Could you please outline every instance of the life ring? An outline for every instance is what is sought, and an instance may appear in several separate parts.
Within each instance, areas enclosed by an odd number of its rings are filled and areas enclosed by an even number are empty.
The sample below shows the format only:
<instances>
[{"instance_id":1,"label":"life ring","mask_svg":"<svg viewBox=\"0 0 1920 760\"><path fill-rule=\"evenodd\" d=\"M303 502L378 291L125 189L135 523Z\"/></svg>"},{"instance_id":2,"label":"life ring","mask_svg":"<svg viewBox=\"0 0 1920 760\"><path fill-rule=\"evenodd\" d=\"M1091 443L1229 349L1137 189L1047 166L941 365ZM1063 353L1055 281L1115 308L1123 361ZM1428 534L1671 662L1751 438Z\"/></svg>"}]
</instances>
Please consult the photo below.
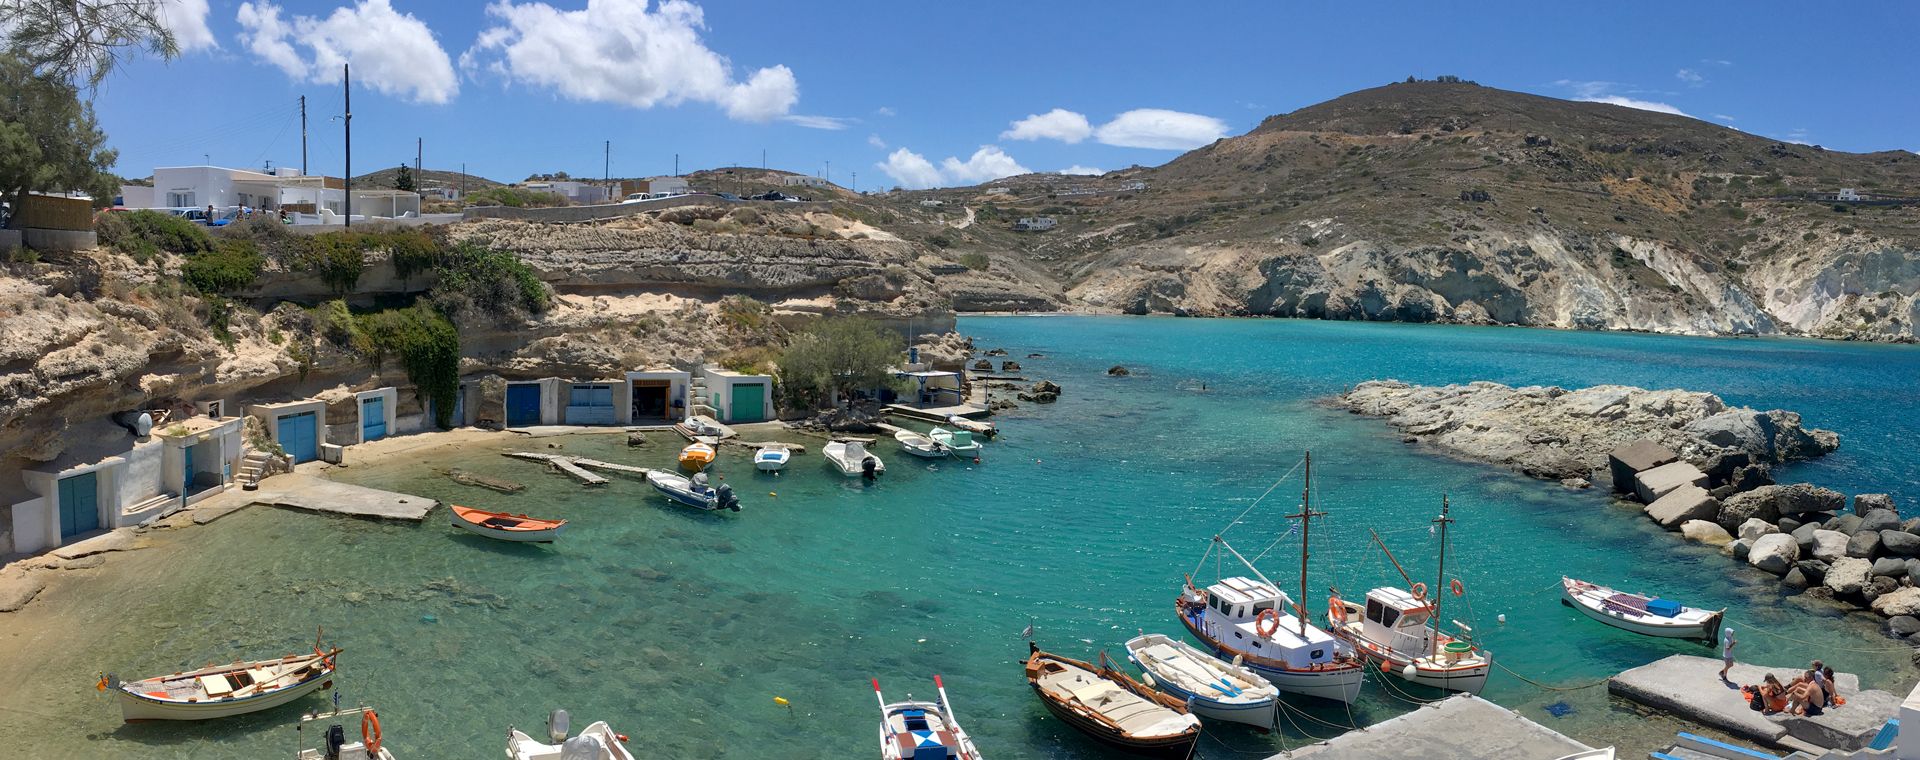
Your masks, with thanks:
<instances>
[{"instance_id":1,"label":"life ring","mask_svg":"<svg viewBox=\"0 0 1920 760\"><path fill-rule=\"evenodd\" d=\"M1329 619L1337 623L1344 623L1347 618L1347 611L1345 606L1338 597L1331 597L1329 600L1329 606L1328 613Z\"/></svg>"},{"instance_id":2,"label":"life ring","mask_svg":"<svg viewBox=\"0 0 1920 760\"><path fill-rule=\"evenodd\" d=\"M1457 597L1464 596L1465 590L1463 582L1457 578L1450 581L1450 591Z\"/></svg>"},{"instance_id":3,"label":"life ring","mask_svg":"<svg viewBox=\"0 0 1920 760\"><path fill-rule=\"evenodd\" d=\"M1263 637L1269 637L1278 630L1280 624L1278 612L1274 609L1269 608L1261 611L1256 618L1256 632Z\"/></svg>"},{"instance_id":4,"label":"life ring","mask_svg":"<svg viewBox=\"0 0 1920 760\"><path fill-rule=\"evenodd\" d=\"M382 732L378 716L372 708L367 708L363 713L361 729L363 738L363 744L369 757L375 757L379 755L382 738Z\"/></svg>"},{"instance_id":5,"label":"life ring","mask_svg":"<svg viewBox=\"0 0 1920 760\"><path fill-rule=\"evenodd\" d=\"M1416 582L1412 585L1411 594L1414 599L1418 601L1425 601L1427 592L1427 586L1423 583Z\"/></svg>"}]
</instances>

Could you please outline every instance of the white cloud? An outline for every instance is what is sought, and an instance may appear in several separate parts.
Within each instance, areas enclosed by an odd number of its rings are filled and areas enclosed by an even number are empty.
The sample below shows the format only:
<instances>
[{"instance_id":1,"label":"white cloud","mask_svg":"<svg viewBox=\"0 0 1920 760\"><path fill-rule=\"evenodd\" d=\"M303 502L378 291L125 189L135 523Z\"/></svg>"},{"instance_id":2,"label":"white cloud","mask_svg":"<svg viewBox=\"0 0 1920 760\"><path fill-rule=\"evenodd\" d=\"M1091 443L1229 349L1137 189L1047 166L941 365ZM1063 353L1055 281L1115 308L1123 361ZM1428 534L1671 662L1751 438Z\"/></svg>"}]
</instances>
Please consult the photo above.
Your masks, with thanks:
<instances>
[{"instance_id":1,"label":"white cloud","mask_svg":"<svg viewBox=\"0 0 1920 760\"><path fill-rule=\"evenodd\" d=\"M1227 126L1222 120L1203 115L1160 109L1135 109L1121 114L1094 131L1094 137L1100 143L1121 147L1180 150L1197 148L1226 136Z\"/></svg>"},{"instance_id":2,"label":"white cloud","mask_svg":"<svg viewBox=\"0 0 1920 760\"><path fill-rule=\"evenodd\" d=\"M1603 95L1605 96L1583 97L1577 99L1583 101L1609 104L1642 110L1691 117L1676 107L1665 103L1635 99L1616 95Z\"/></svg>"},{"instance_id":3,"label":"white cloud","mask_svg":"<svg viewBox=\"0 0 1920 760\"><path fill-rule=\"evenodd\" d=\"M487 13L500 23L482 31L473 46L461 56L462 67L470 71L489 71L523 84L548 87L571 99L621 104L642 109L691 101L714 104L732 118L747 121L766 121L785 116L799 99L794 73L783 64L759 69L737 82L730 60L708 48L700 35L706 29L702 8L685 0L668 0L651 9L648 0L589 0L584 10L564 11L542 2L521 3L503 0L487 5Z\"/></svg>"},{"instance_id":4,"label":"white cloud","mask_svg":"<svg viewBox=\"0 0 1920 760\"><path fill-rule=\"evenodd\" d=\"M1610 81L1561 79L1554 81L1555 85L1572 91L1576 99L1584 100L1600 96L1615 88L1618 84Z\"/></svg>"},{"instance_id":5,"label":"white cloud","mask_svg":"<svg viewBox=\"0 0 1920 760\"><path fill-rule=\"evenodd\" d=\"M849 118L811 115L796 115L781 116L781 120L800 126L813 129L830 130L842 130L846 129L857 120Z\"/></svg>"},{"instance_id":6,"label":"white cloud","mask_svg":"<svg viewBox=\"0 0 1920 760\"><path fill-rule=\"evenodd\" d=\"M1052 139L1072 144L1080 142L1092 135L1092 127L1084 114L1056 108L1044 114L1031 114L1025 118L1012 122L1009 129L1001 133L1001 139L1029 140Z\"/></svg>"},{"instance_id":7,"label":"white cloud","mask_svg":"<svg viewBox=\"0 0 1920 760\"><path fill-rule=\"evenodd\" d=\"M876 166L903 187L915 189L966 184L976 184L1008 176L1029 173L1027 169L997 146L986 145L981 147L965 161L952 157L945 158L938 167L923 156L906 148L899 148Z\"/></svg>"},{"instance_id":8,"label":"white cloud","mask_svg":"<svg viewBox=\"0 0 1920 760\"><path fill-rule=\"evenodd\" d=\"M244 29L241 38L251 52L279 68L296 81L329 84L340 82L342 64L350 62L359 68L354 81L377 91L417 102L447 103L458 93L458 81L448 56L427 25L412 15L395 12L388 0L362 0L352 7L340 7L324 18L295 15L285 21L278 5L265 1L241 3L236 18Z\"/></svg>"},{"instance_id":9,"label":"white cloud","mask_svg":"<svg viewBox=\"0 0 1920 760\"><path fill-rule=\"evenodd\" d=\"M206 23L210 11L208 0L164 0L159 9L162 23L173 35L182 53L205 49L216 49L220 46Z\"/></svg>"},{"instance_id":10,"label":"white cloud","mask_svg":"<svg viewBox=\"0 0 1920 760\"><path fill-rule=\"evenodd\" d=\"M1676 78L1689 85L1697 87L1705 84L1706 78L1696 70L1688 68L1681 68L1675 73Z\"/></svg>"},{"instance_id":11,"label":"white cloud","mask_svg":"<svg viewBox=\"0 0 1920 760\"><path fill-rule=\"evenodd\" d=\"M1082 175L1091 176L1105 174L1104 170L1098 168L1081 165L1075 165L1059 170L1058 173L1064 175Z\"/></svg>"},{"instance_id":12,"label":"white cloud","mask_svg":"<svg viewBox=\"0 0 1920 760\"><path fill-rule=\"evenodd\" d=\"M1719 120L1727 122L1732 122L1736 121L1735 117L1723 114L1712 114L1713 118Z\"/></svg>"},{"instance_id":13,"label":"white cloud","mask_svg":"<svg viewBox=\"0 0 1920 760\"><path fill-rule=\"evenodd\" d=\"M888 144L878 134L870 134L867 139L867 143L874 148L883 150L887 148Z\"/></svg>"},{"instance_id":14,"label":"white cloud","mask_svg":"<svg viewBox=\"0 0 1920 760\"><path fill-rule=\"evenodd\" d=\"M896 115L895 109L887 106L882 106L875 109L874 113L880 116L891 117Z\"/></svg>"},{"instance_id":15,"label":"white cloud","mask_svg":"<svg viewBox=\"0 0 1920 760\"><path fill-rule=\"evenodd\" d=\"M1723 67L1729 67L1734 65L1732 61L1723 59L1701 59L1703 64L1713 65Z\"/></svg>"}]
</instances>

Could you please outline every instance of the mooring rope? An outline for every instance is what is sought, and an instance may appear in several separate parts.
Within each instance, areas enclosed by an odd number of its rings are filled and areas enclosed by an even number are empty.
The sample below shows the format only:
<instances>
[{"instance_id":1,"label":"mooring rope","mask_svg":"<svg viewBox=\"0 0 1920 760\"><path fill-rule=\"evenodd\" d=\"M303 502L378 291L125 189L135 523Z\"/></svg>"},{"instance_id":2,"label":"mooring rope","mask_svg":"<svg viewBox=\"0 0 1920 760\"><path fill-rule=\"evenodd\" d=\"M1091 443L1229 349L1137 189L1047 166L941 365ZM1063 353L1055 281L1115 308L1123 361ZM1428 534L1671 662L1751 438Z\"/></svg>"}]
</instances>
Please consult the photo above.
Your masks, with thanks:
<instances>
[{"instance_id":1,"label":"mooring rope","mask_svg":"<svg viewBox=\"0 0 1920 760\"><path fill-rule=\"evenodd\" d=\"M1897 645L1889 647L1868 648L1836 646L1827 642L1815 642L1803 640L1775 632L1750 622L1743 622L1741 629L1756 631L1788 641L1817 648L1821 650L1834 650L1865 653L1892 653L1901 652L1910 653L1915 651L1915 647L1908 645Z\"/></svg>"},{"instance_id":2,"label":"mooring rope","mask_svg":"<svg viewBox=\"0 0 1920 760\"><path fill-rule=\"evenodd\" d=\"M1537 681L1512 670L1496 659L1492 664L1507 674L1533 686L1548 691L1565 692L1578 691L1606 684L1612 677L1602 678L1596 681L1575 686L1554 686Z\"/></svg>"}]
</instances>

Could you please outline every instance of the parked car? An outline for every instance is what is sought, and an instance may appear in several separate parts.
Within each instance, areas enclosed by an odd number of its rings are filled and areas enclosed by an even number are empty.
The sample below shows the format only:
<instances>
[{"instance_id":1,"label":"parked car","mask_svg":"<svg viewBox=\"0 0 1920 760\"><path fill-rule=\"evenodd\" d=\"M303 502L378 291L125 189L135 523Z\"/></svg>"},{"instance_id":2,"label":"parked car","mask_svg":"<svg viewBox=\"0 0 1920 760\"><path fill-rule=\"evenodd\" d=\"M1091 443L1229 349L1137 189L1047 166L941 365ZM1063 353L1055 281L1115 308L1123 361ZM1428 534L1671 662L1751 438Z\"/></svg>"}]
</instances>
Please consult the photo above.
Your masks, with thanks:
<instances>
[{"instance_id":1,"label":"parked car","mask_svg":"<svg viewBox=\"0 0 1920 760\"><path fill-rule=\"evenodd\" d=\"M769 191L759 195L751 196L748 200L771 201L783 201L791 199L793 197L777 191Z\"/></svg>"}]
</instances>

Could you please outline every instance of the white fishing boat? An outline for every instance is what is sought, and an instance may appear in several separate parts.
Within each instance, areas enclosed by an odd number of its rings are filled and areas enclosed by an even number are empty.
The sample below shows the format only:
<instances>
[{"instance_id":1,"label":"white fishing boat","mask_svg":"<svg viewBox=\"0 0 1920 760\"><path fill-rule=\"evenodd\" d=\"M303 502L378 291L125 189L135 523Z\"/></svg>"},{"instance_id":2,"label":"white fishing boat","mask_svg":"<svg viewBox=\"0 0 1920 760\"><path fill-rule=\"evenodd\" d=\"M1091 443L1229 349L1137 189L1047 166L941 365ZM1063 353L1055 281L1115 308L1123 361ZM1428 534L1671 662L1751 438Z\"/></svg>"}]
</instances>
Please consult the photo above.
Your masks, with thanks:
<instances>
[{"instance_id":1,"label":"white fishing boat","mask_svg":"<svg viewBox=\"0 0 1920 760\"><path fill-rule=\"evenodd\" d=\"M916 457L932 459L949 457L953 454L952 450L928 437L908 430L899 430L893 435L906 452Z\"/></svg>"},{"instance_id":2,"label":"white fishing boat","mask_svg":"<svg viewBox=\"0 0 1920 760\"><path fill-rule=\"evenodd\" d=\"M627 737L613 731L608 723L601 721L592 723L577 735L569 737L570 719L565 710L555 710L548 720L548 737L552 743L543 743L516 728L510 727L506 754L509 760L634 760L634 756L625 747Z\"/></svg>"},{"instance_id":3,"label":"white fishing boat","mask_svg":"<svg viewBox=\"0 0 1920 760\"><path fill-rule=\"evenodd\" d=\"M787 448L770 446L757 449L753 457L753 461L757 470L765 472L776 472L782 470L790 460L791 453Z\"/></svg>"},{"instance_id":4,"label":"white fishing boat","mask_svg":"<svg viewBox=\"0 0 1920 760\"><path fill-rule=\"evenodd\" d=\"M955 456L963 458L974 458L978 457L983 447L979 441L975 440L971 431L965 430L950 430L935 426L929 433L927 437L951 450Z\"/></svg>"},{"instance_id":5,"label":"white fishing boat","mask_svg":"<svg viewBox=\"0 0 1920 760\"><path fill-rule=\"evenodd\" d=\"M948 415L948 424L957 429L964 430L986 439L993 439L997 434L997 428L994 422L988 421L973 420L959 415Z\"/></svg>"},{"instance_id":6,"label":"white fishing boat","mask_svg":"<svg viewBox=\"0 0 1920 760\"><path fill-rule=\"evenodd\" d=\"M371 707L357 707L322 713L309 713L301 717L299 730L303 737L307 730L307 724L325 721L341 721L315 731L319 747L300 747L297 760L395 760L395 755L384 745L383 734L378 715ZM354 719L360 722L361 741L355 742L348 740L347 727Z\"/></svg>"},{"instance_id":7,"label":"white fishing boat","mask_svg":"<svg viewBox=\"0 0 1920 760\"><path fill-rule=\"evenodd\" d=\"M863 476L870 480L884 473L885 465L877 456L867 451L864 442L856 440L828 442L823 448L823 454L826 461L844 475L850 477Z\"/></svg>"},{"instance_id":8,"label":"white fishing boat","mask_svg":"<svg viewBox=\"0 0 1920 760\"><path fill-rule=\"evenodd\" d=\"M1387 673L1412 683L1436 688L1477 694L1484 686L1493 665L1493 655L1464 638L1472 629L1456 620L1452 622L1462 637L1441 631L1443 593L1450 591L1458 597L1466 593L1461 581L1454 579L1449 588L1429 594L1425 583L1410 583L1411 591L1395 587L1374 588L1367 593L1365 606L1333 596L1329 601L1330 630ZM1444 579L1447 527L1452 521L1444 498L1442 514L1434 521L1439 527L1439 579ZM1385 550L1376 533L1375 540Z\"/></svg>"},{"instance_id":9,"label":"white fishing boat","mask_svg":"<svg viewBox=\"0 0 1920 760\"><path fill-rule=\"evenodd\" d=\"M1686 639L1717 640L1725 610L1706 610L1684 606L1674 601L1617 591L1608 587L1563 576L1563 602L1596 620L1621 629L1649 636Z\"/></svg>"},{"instance_id":10,"label":"white fishing boat","mask_svg":"<svg viewBox=\"0 0 1920 760\"><path fill-rule=\"evenodd\" d=\"M244 714L284 705L330 685L339 648L322 651L317 646L313 652L290 655L276 659L226 664L125 683L107 674L97 686L102 690L113 690L127 722L154 720L204 720Z\"/></svg>"},{"instance_id":11,"label":"white fishing boat","mask_svg":"<svg viewBox=\"0 0 1920 760\"><path fill-rule=\"evenodd\" d=\"M980 760L981 756L971 739L955 718L939 675L935 675L934 680L939 697L937 702L913 701L910 694L907 701L888 703L881 692L876 678L872 682L882 711L879 729L880 757L884 760Z\"/></svg>"},{"instance_id":12,"label":"white fishing boat","mask_svg":"<svg viewBox=\"0 0 1920 760\"><path fill-rule=\"evenodd\" d=\"M1160 634L1145 634L1125 642L1128 657L1148 675L1149 684L1186 701L1191 710L1203 718L1237 722L1271 730L1276 723L1279 693L1273 685L1250 669L1218 660L1185 643Z\"/></svg>"},{"instance_id":13,"label":"white fishing boat","mask_svg":"<svg viewBox=\"0 0 1920 760\"><path fill-rule=\"evenodd\" d=\"M741 510L738 498L734 495L731 486L725 484L715 487L708 485L705 474L696 474L691 479L665 470L648 470L646 479L649 484L672 501L702 510L714 511L726 509L736 512Z\"/></svg>"}]
</instances>

